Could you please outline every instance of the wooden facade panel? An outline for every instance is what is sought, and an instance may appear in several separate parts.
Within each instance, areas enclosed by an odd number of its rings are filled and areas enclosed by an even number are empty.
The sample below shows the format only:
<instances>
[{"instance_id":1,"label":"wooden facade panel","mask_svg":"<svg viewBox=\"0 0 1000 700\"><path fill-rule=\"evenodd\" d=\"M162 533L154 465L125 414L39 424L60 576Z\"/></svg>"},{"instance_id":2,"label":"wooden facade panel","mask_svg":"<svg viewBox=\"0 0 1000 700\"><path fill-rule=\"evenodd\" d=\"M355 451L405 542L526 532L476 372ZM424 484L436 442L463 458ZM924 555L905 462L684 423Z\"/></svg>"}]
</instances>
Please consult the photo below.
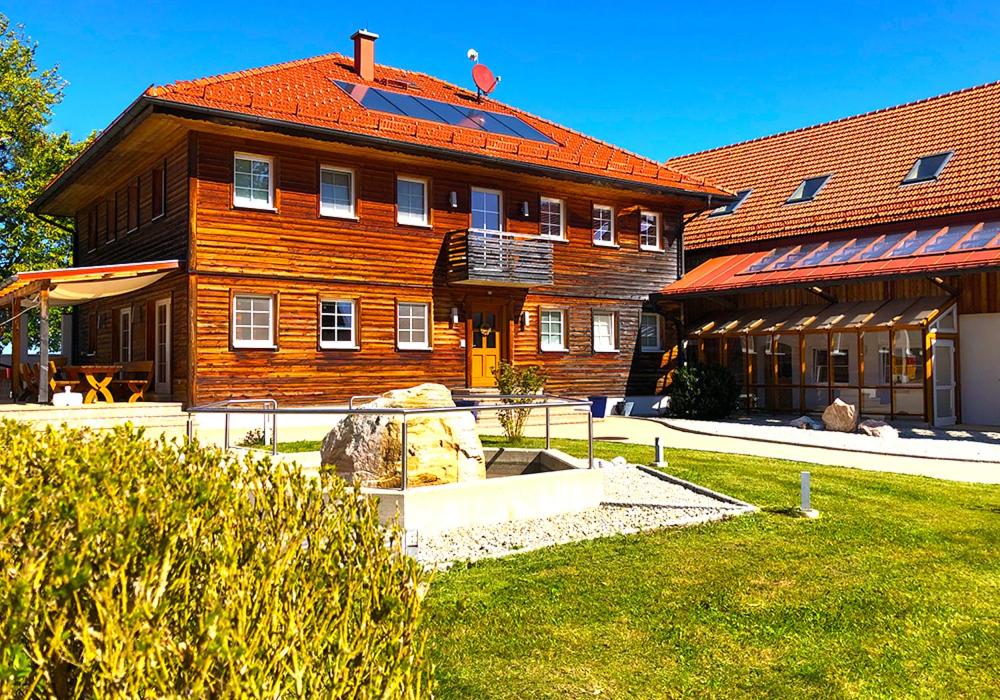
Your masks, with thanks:
<instances>
[{"instance_id":1,"label":"wooden facade panel","mask_svg":"<svg viewBox=\"0 0 1000 700\"><path fill-rule=\"evenodd\" d=\"M360 394L374 393L431 380L455 388L465 386L464 325L451 326L451 309L461 302L445 289L415 289L411 287L363 287L333 283L265 280L256 278L197 275L196 282L198 301L197 319L198 357L195 402L204 403L223 399L273 397L284 405L339 402ZM277 301L276 349L236 349L231 344L231 296L239 292L274 295ZM332 350L319 348L319 300L355 299L359 346L357 350ZM426 302L432 305L432 350L396 350L396 302Z\"/></svg>"},{"instance_id":2,"label":"wooden facade panel","mask_svg":"<svg viewBox=\"0 0 1000 700\"><path fill-rule=\"evenodd\" d=\"M257 274L321 279L378 280L386 283L427 285L446 276L444 248L446 232L470 227L471 186L502 190L504 196L505 230L536 235L539 230L539 197L543 195L564 199L568 241L554 244L555 285L549 292L575 296L584 288L590 295L641 300L676 275L676 230L680 214L668 198L602 190L537 178L531 183L510 173L475 170L431 160L396 162L391 157L337 153L203 134L198 136L198 223L195 254L199 273L253 271ZM232 207L232 162L235 151L273 157L276 211L255 211ZM352 168L356 173L357 221L319 216L318 173L322 164ZM397 174L428 178L431 228L396 225L395 186ZM661 211L671 248L664 252L639 251L638 238L639 210ZM615 206L619 248L604 248L592 245L591 208L594 202ZM528 202L529 217L522 216L522 202ZM457 206L452 208L449 194L456 192Z\"/></svg>"},{"instance_id":3,"label":"wooden facade panel","mask_svg":"<svg viewBox=\"0 0 1000 700\"><path fill-rule=\"evenodd\" d=\"M78 231L90 231L90 222L96 221L96 249L92 249L89 235L77 235L74 248L74 265L83 266L188 258L188 173L186 140L176 141L164 152L129 162L129 167L122 167L122 181L108 182L106 191L76 214ZM165 168L166 178L165 214L161 217L153 219L153 168ZM129 233L128 206L130 193L137 191L139 200L138 227Z\"/></svg>"}]
</instances>

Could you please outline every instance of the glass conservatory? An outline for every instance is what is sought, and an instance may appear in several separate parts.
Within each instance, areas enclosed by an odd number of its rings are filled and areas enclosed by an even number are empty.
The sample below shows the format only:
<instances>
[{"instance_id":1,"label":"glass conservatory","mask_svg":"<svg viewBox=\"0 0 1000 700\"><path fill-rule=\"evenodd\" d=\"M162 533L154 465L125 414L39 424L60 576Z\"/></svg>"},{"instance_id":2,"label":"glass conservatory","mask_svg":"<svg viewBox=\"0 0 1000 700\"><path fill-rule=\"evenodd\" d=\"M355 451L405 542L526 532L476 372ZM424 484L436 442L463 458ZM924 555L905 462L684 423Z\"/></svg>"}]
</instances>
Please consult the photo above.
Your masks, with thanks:
<instances>
[{"instance_id":1,"label":"glass conservatory","mask_svg":"<svg viewBox=\"0 0 1000 700\"><path fill-rule=\"evenodd\" d=\"M956 374L958 333L955 301L949 297L917 298L838 303L823 305L731 311L704 319L689 329L686 342L686 358L706 364L720 364L729 367L742 385L742 397L746 410L792 413L820 412L836 398L858 406L862 414L888 418L909 417L943 425L955 423L958 385Z\"/></svg>"}]
</instances>

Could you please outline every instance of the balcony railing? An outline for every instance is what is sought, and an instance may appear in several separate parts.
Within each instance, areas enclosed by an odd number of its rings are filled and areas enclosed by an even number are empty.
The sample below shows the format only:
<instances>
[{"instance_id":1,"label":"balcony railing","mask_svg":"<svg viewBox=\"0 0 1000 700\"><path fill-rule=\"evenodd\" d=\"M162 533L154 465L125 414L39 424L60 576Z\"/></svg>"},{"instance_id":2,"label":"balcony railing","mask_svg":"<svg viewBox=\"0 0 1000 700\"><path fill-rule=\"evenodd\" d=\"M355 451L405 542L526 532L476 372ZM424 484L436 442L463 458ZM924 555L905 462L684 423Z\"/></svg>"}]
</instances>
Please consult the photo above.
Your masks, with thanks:
<instances>
[{"instance_id":1,"label":"balcony railing","mask_svg":"<svg viewBox=\"0 0 1000 700\"><path fill-rule=\"evenodd\" d=\"M474 229L452 231L447 238L448 270L449 281L456 283L529 287L549 285L553 284L553 249L552 242L538 237L502 232Z\"/></svg>"}]
</instances>

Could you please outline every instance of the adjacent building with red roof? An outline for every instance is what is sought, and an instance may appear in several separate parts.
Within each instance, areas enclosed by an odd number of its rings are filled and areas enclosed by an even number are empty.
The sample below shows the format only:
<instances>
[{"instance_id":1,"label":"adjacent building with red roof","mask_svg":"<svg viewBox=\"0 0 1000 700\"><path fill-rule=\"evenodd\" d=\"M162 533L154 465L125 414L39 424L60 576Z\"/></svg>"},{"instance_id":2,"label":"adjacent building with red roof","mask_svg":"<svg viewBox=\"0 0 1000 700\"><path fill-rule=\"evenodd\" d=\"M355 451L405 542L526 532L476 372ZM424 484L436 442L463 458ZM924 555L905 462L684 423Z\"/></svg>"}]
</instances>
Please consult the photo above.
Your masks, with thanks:
<instances>
[{"instance_id":1,"label":"adjacent building with red roof","mask_svg":"<svg viewBox=\"0 0 1000 700\"><path fill-rule=\"evenodd\" d=\"M665 287L662 298L681 304L689 357L729 366L743 383L746 408L796 413L821 410L837 397L856 405L868 416L911 417L943 425L959 422L1000 425L1000 214L1000 83L992 83L920 101L672 159L667 166L720 184L737 194L735 199L693 217L684 227L687 274Z\"/></svg>"},{"instance_id":2,"label":"adjacent building with red roof","mask_svg":"<svg viewBox=\"0 0 1000 700\"><path fill-rule=\"evenodd\" d=\"M543 365L549 374L548 390L579 395L652 395L661 389L670 368L673 331L649 296L679 274L682 219L734 198L727 189L502 103L490 95L375 62L376 35L362 29L353 36L354 55L334 54L151 88L138 97L45 191L32 206L39 214L75 217L74 273L23 276L0 284L0 302L17 314L23 304L72 303L67 279L102 280L74 305L73 364L153 365L152 396L193 404L240 398L276 398L282 405L331 402L425 381L438 381L460 391L494 386L492 371L500 361ZM169 273L124 281L128 264L162 260Z\"/></svg>"}]
</instances>

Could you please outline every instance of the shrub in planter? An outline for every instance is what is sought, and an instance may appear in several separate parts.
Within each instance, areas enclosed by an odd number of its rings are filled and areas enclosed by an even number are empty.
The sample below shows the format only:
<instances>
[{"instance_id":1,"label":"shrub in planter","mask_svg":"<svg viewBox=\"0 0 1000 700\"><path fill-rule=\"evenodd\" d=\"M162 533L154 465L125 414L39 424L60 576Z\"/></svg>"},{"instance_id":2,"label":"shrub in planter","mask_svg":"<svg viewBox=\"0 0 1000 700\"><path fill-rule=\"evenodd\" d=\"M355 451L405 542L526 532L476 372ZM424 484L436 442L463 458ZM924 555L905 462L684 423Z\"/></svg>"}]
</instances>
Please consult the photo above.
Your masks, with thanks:
<instances>
[{"instance_id":1,"label":"shrub in planter","mask_svg":"<svg viewBox=\"0 0 1000 700\"><path fill-rule=\"evenodd\" d=\"M547 379L547 374L544 369L536 365L515 365L506 361L500 361L493 371L498 391L504 395L529 395L538 393L542 390ZM498 411L498 419L508 440L516 443L522 439L525 424L531 410L527 408ZM503 403L513 404L534 402L530 397L523 399L502 399Z\"/></svg>"},{"instance_id":2,"label":"shrub in planter","mask_svg":"<svg viewBox=\"0 0 1000 700\"><path fill-rule=\"evenodd\" d=\"M129 427L102 434L66 429L38 431L4 420L0 424L0 624L0 697L105 698L109 697L260 698L414 698L431 696L431 673L419 624L426 578L414 561L402 554L399 529L385 530L379 523L376 504L330 474L309 480L298 469L248 457L241 459L195 445L148 441Z\"/></svg>"},{"instance_id":3,"label":"shrub in planter","mask_svg":"<svg viewBox=\"0 0 1000 700\"><path fill-rule=\"evenodd\" d=\"M677 369L667 390L669 401L668 414L675 417L705 420L716 420L725 418L732 414L738 406L740 389L737 379L728 368L717 365L706 365L692 364Z\"/></svg>"}]
</instances>

